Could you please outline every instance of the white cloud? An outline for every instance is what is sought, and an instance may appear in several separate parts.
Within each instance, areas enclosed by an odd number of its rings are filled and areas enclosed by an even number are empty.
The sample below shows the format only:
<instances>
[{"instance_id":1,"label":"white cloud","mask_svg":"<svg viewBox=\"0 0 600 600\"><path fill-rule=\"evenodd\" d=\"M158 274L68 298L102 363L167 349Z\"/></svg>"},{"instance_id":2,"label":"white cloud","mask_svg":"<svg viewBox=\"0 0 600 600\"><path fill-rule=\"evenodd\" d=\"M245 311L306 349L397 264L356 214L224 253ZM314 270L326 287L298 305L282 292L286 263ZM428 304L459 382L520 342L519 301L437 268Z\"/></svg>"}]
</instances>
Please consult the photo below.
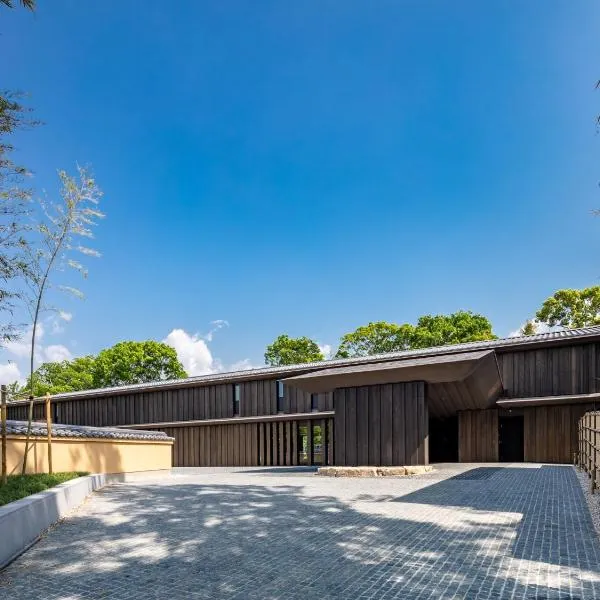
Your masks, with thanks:
<instances>
[{"instance_id":1,"label":"white cloud","mask_svg":"<svg viewBox=\"0 0 600 600\"><path fill-rule=\"evenodd\" d=\"M213 339L215 333L219 330L225 327L229 327L229 322L227 320L220 319L209 322L212 326L211 330L204 336L203 336L206 341L211 342Z\"/></svg>"},{"instance_id":2,"label":"white cloud","mask_svg":"<svg viewBox=\"0 0 600 600\"><path fill-rule=\"evenodd\" d=\"M323 355L325 360L328 360L332 358L332 346L328 344L319 344L319 349Z\"/></svg>"},{"instance_id":3,"label":"white cloud","mask_svg":"<svg viewBox=\"0 0 600 600\"><path fill-rule=\"evenodd\" d=\"M30 355L32 329L33 328L29 327L18 340L16 340L6 343L5 350L9 353L17 357L24 358ZM45 333L44 326L42 323L38 323L36 330L36 344L39 344Z\"/></svg>"},{"instance_id":4,"label":"white cloud","mask_svg":"<svg viewBox=\"0 0 600 600\"><path fill-rule=\"evenodd\" d=\"M534 321L533 323L535 330L536 334L548 333L550 332L559 331L563 329L562 327L558 326L551 327L545 323L541 323ZM525 321L519 328L509 333L507 337L516 337L523 336L521 332L526 323Z\"/></svg>"},{"instance_id":5,"label":"white cloud","mask_svg":"<svg viewBox=\"0 0 600 600\"><path fill-rule=\"evenodd\" d=\"M187 373L191 376L214 373L223 369L219 361L213 359L212 354L205 340L197 334L190 334L182 329L173 329L163 341L165 343L173 347L176 351L179 359Z\"/></svg>"},{"instance_id":6,"label":"white cloud","mask_svg":"<svg viewBox=\"0 0 600 600\"><path fill-rule=\"evenodd\" d=\"M18 365L13 362L7 362L9 363L0 364L0 384L9 384L17 380L21 380L21 374Z\"/></svg>"},{"instance_id":7,"label":"white cloud","mask_svg":"<svg viewBox=\"0 0 600 600\"><path fill-rule=\"evenodd\" d=\"M51 334L58 334L63 333L65 329L63 324L70 322L73 317L72 313L60 310L54 315L48 318L47 320L51 325Z\"/></svg>"},{"instance_id":8,"label":"white cloud","mask_svg":"<svg viewBox=\"0 0 600 600\"><path fill-rule=\"evenodd\" d=\"M180 328L173 329L163 341L175 349L179 360L189 376L212 374L227 371L238 371L249 370L264 367L264 365L256 365L248 357L225 366L220 359L214 357L208 344L212 341L214 333L220 329L229 325L225 319L211 322L213 328L207 335L191 334Z\"/></svg>"},{"instance_id":9,"label":"white cloud","mask_svg":"<svg viewBox=\"0 0 600 600\"><path fill-rule=\"evenodd\" d=\"M72 355L68 348L63 345L58 344L56 345L50 345L42 348L42 354L46 362L59 362L72 359Z\"/></svg>"},{"instance_id":10,"label":"white cloud","mask_svg":"<svg viewBox=\"0 0 600 600\"><path fill-rule=\"evenodd\" d=\"M249 370L264 367L264 365L255 365L248 358L232 363L227 369L227 371L233 371L231 372L238 371Z\"/></svg>"},{"instance_id":11,"label":"white cloud","mask_svg":"<svg viewBox=\"0 0 600 600\"><path fill-rule=\"evenodd\" d=\"M45 335L45 327L43 323L39 323L36 332L36 341L35 362L36 366L43 362L59 362L65 360L71 360L73 356L70 350L65 345L59 344L50 344L45 346L41 343ZM28 359L30 355L31 335L31 327L21 335L23 336L18 340L10 342L5 345L5 352L22 360L17 362L24 363L23 359Z\"/></svg>"},{"instance_id":12,"label":"white cloud","mask_svg":"<svg viewBox=\"0 0 600 600\"><path fill-rule=\"evenodd\" d=\"M30 352L30 339L29 341L25 335L21 339L13 341L6 343L5 348L6 351L14 356L24 358L28 356Z\"/></svg>"}]
</instances>

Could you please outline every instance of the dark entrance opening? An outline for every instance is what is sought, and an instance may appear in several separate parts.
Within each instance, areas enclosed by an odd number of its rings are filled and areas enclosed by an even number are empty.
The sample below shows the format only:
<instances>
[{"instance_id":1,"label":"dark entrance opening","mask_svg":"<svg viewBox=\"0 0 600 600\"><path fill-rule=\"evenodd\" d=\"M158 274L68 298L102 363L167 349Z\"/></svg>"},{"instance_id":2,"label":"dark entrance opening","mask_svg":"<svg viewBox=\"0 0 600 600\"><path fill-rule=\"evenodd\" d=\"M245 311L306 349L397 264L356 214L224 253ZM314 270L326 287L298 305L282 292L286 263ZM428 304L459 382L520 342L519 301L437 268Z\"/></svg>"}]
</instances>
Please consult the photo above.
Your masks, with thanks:
<instances>
[{"instance_id":1,"label":"dark entrance opening","mask_svg":"<svg viewBox=\"0 0 600 600\"><path fill-rule=\"evenodd\" d=\"M445 418L429 418L429 459L430 463L448 462L458 462L458 417L456 415Z\"/></svg>"},{"instance_id":2,"label":"dark entrance opening","mask_svg":"<svg viewBox=\"0 0 600 600\"><path fill-rule=\"evenodd\" d=\"M499 458L500 462L524 462L524 416L505 416L499 418Z\"/></svg>"}]
</instances>

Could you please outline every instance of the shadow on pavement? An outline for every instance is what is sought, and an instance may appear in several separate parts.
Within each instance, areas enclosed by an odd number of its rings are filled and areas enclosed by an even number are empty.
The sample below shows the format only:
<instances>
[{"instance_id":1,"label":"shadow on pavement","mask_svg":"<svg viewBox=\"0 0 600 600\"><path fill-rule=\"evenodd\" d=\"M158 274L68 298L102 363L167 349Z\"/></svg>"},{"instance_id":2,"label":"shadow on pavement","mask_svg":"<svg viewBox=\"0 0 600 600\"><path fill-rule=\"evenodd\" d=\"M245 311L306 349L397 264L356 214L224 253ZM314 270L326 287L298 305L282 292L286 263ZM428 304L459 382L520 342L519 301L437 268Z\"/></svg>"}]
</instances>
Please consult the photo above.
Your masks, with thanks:
<instances>
[{"instance_id":1,"label":"shadow on pavement","mask_svg":"<svg viewBox=\"0 0 600 600\"><path fill-rule=\"evenodd\" d=\"M333 496L310 496L299 478L288 485L218 484L218 480L192 484L182 480L165 484L124 484L103 489L93 500L93 517L84 510L70 517L0 575L0 598L241 598L475 598L482 589L486 598L591 598L600 596L599 547L589 520L578 507L580 487L567 470L551 466L552 471L507 468L488 478L450 478L380 504L364 493L348 504ZM566 511L543 501L546 494L556 503L557 493L567 495ZM564 538L589 526L590 530L581 541ZM555 552L553 542L569 544L569 553ZM523 480L524 489L515 489L523 477L539 477L536 491L531 479ZM561 533L553 538L552 528Z\"/></svg>"}]
</instances>

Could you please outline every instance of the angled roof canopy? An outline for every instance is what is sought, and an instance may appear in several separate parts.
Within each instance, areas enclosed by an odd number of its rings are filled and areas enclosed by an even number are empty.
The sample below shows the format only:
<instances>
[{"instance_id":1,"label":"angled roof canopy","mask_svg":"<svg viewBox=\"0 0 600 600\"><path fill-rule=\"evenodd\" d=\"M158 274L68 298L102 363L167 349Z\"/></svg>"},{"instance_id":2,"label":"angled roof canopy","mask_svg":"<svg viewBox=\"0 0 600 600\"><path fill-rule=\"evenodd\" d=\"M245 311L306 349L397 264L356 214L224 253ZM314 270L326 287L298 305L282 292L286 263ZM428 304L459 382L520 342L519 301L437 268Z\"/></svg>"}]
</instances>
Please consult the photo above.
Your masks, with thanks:
<instances>
[{"instance_id":1,"label":"angled roof canopy","mask_svg":"<svg viewBox=\"0 0 600 600\"><path fill-rule=\"evenodd\" d=\"M339 367L316 371L284 379L285 383L311 393L319 393L341 388L414 381L424 381L430 384L429 412L436 417L452 414L457 410L486 408L493 405L500 393L502 386L494 350L433 356L387 362Z\"/></svg>"},{"instance_id":2,"label":"angled roof canopy","mask_svg":"<svg viewBox=\"0 0 600 600\"><path fill-rule=\"evenodd\" d=\"M285 383L311 393L327 392L337 388L422 380L433 383L462 380L469 374L480 360L487 356L493 356L493 351L482 351L438 356L432 356L378 363L336 367L308 373L283 379Z\"/></svg>"}]
</instances>

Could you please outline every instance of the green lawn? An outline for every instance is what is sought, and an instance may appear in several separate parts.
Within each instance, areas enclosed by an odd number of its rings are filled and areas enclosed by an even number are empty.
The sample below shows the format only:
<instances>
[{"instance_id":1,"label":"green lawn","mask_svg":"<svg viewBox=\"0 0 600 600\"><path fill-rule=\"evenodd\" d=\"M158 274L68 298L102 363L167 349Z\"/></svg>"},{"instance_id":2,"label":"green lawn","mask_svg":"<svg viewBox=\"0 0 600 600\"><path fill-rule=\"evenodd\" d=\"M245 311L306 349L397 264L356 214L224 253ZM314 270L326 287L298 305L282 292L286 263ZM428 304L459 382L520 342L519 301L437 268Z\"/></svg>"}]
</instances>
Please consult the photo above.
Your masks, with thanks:
<instances>
[{"instance_id":1,"label":"green lawn","mask_svg":"<svg viewBox=\"0 0 600 600\"><path fill-rule=\"evenodd\" d=\"M46 474L34 474L22 476L20 475L9 476L5 486L0 481L0 506L1 506L28 496L45 490L62 483L88 474L83 472L62 472L64 473Z\"/></svg>"}]
</instances>

